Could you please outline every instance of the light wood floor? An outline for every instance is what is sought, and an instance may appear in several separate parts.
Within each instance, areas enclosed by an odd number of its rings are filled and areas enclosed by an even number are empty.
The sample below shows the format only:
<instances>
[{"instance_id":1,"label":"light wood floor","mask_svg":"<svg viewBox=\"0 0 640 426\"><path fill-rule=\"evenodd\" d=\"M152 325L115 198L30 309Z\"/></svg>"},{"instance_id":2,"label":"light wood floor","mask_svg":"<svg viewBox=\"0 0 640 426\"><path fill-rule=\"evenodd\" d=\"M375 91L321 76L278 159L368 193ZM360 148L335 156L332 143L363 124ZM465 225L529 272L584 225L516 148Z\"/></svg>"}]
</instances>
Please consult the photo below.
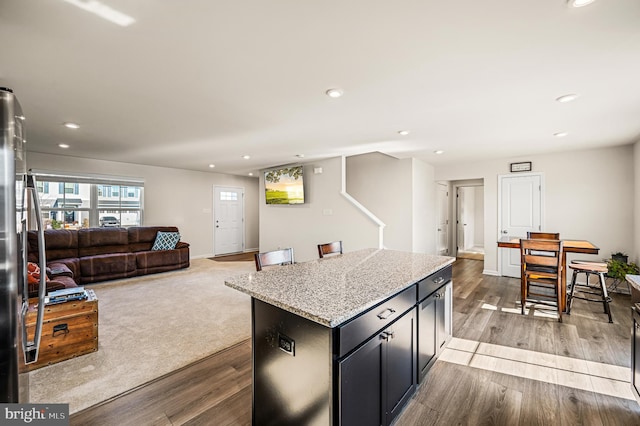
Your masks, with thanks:
<instances>
[{"instance_id":1,"label":"light wood floor","mask_svg":"<svg viewBox=\"0 0 640 426\"><path fill-rule=\"evenodd\" d=\"M576 300L571 316L564 316L562 325L553 318L537 317L534 309L524 316L519 314L519 280L481 275L482 262L463 259L454 264L454 339L397 421L395 425L636 425L640 424L640 406L635 401L611 395L623 394L629 378L631 317L629 295L613 294L612 311L615 324L609 324L600 304ZM251 425L251 348L248 340L110 401L71 416L71 425ZM606 379L610 371L617 379ZM586 371L579 371L584 363Z\"/></svg>"}]
</instances>

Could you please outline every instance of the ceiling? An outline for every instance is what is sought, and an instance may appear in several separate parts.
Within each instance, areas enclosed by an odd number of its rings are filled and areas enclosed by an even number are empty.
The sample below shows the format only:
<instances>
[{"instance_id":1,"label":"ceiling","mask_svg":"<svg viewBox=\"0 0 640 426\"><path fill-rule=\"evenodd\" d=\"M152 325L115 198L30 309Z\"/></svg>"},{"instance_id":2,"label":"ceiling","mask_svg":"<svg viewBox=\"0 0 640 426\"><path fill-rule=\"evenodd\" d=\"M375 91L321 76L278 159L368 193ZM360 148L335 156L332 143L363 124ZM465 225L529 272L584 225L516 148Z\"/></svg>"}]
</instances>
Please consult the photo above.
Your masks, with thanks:
<instances>
[{"instance_id":1,"label":"ceiling","mask_svg":"<svg viewBox=\"0 0 640 426\"><path fill-rule=\"evenodd\" d=\"M621 145L640 141L640 0L601 0L580 8L569 8L564 0L473 0L444 1L422 0L332 0L214 1L100 0L104 4L136 19L132 25L123 28L62 0L1 0L0 5L0 39L4 41L0 63L0 85L14 89L25 111L29 151L187 169L245 175L263 168L330 157L378 151L401 158L415 157L437 166L500 157L513 158L547 152ZM569 92L580 95L574 102L560 103L554 99ZM327 88L342 88L344 96L334 99L325 95ZM64 127L63 122L77 122L81 127L75 131ZM566 137L553 137L557 132L569 132Z\"/></svg>"}]
</instances>

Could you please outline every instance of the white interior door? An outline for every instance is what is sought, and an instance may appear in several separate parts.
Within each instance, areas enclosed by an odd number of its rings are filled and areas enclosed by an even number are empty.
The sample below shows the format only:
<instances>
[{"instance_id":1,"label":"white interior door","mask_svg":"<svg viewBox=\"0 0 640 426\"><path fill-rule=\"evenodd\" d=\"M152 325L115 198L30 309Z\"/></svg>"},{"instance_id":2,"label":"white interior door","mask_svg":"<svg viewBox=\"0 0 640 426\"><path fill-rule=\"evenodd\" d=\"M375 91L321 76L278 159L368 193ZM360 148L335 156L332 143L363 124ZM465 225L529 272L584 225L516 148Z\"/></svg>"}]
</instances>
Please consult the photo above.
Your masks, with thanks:
<instances>
[{"instance_id":1,"label":"white interior door","mask_svg":"<svg viewBox=\"0 0 640 426\"><path fill-rule=\"evenodd\" d=\"M438 255L447 255L448 253L449 240L448 233L449 202L448 193L448 185L438 183L436 186L436 192L437 196L436 200L437 206L437 228L436 245L437 243L436 251Z\"/></svg>"},{"instance_id":2,"label":"white interior door","mask_svg":"<svg viewBox=\"0 0 640 426\"><path fill-rule=\"evenodd\" d=\"M542 177L539 173L514 176L500 176L500 213L499 236L526 237L527 231L540 231L542 223ZM501 248L501 275L520 278L520 252L516 249Z\"/></svg>"},{"instance_id":3,"label":"white interior door","mask_svg":"<svg viewBox=\"0 0 640 426\"><path fill-rule=\"evenodd\" d=\"M224 187L214 186L214 255L243 252L244 248L244 188Z\"/></svg>"},{"instance_id":4,"label":"white interior door","mask_svg":"<svg viewBox=\"0 0 640 426\"><path fill-rule=\"evenodd\" d=\"M456 213L457 211L456 224L457 250L464 250L465 246L465 224L465 193L464 188L458 186L456 193Z\"/></svg>"}]
</instances>

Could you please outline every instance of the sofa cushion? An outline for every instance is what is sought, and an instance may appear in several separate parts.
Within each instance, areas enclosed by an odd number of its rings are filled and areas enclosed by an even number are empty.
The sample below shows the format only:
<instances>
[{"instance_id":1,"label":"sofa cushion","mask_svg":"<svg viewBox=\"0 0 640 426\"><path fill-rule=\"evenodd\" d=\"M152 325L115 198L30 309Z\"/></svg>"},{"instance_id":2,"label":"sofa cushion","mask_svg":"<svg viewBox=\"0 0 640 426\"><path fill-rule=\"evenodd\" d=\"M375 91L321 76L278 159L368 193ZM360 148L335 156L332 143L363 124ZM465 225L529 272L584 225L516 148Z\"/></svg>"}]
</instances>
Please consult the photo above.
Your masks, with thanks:
<instances>
[{"instance_id":1,"label":"sofa cushion","mask_svg":"<svg viewBox=\"0 0 640 426\"><path fill-rule=\"evenodd\" d=\"M81 275L80 279L81 283L88 283L107 280L111 279L124 278L136 275L136 255L132 253L114 253L112 254L106 254L89 256L80 258L80 265Z\"/></svg>"},{"instance_id":2,"label":"sofa cushion","mask_svg":"<svg viewBox=\"0 0 640 426\"><path fill-rule=\"evenodd\" d=\"M71 279L68 281L56 280L46 281L46 294L50 293L49 292L77 286L78 285ZM39 283L28 283L28 297L30 298L39 296ZM67 276L62 278L68 278Z\"/></svg>"},{"instance_id":3,"label":"sofa cushion","mask_svg":"<svg viewBox=\"0 0 640 426\"><path fill-rule=\"evenodd\" d=\"M179 242L175 250L150 251L136 252L137 271L137 275L143 275L168 271L189 267L190 263L189 258L189 245L183 242Z\"/></svg>"},{"instance_id":4,"label":"sofa cushion","mask_svg":"<svg viewBox=\"0 0 640 426\"><path fill-rule=\"evenodd\" d=\"M129 251L128 244L128 233L126 229L122 228L88 228L78 230L78 253L81 258L88 256L116 253L126 253Z\"/></svg>"},{"instance_id":5,"label":"sofa cushion","mask_svg":"<svg viewBox=\"0 0 640 426\"><path fill-rule=\"evenodd\" d=\"M44 234L45 238L45 246L47 261L68 258L74 258L78 257L78 232L75 230L59 229L54 229L50 230L45 230ZM32 262L37 262L39 255L39 249L37 231L28 231L28 248L29 252L28 259Z\"/></svg>"},{"instance_id":6,"label":"sofa cushion","mask_svg":"<svg viewBox=\"0 0 640 426\"><path fill-rule=\"evenodd\" d=\"M166 232L158 231L154 244L151 250L153 251L160 250L173 250L176 246L180 239L180 234L177 232Z\"/></svg>"},{"instance_id":7,"label":"sofa cushion","mask_svg":"<svg viewBox=\"0 0 640 426\"><path fill-rule=\"evenodd\" d=\"M47 270L47 275L51 278L55 278L61 276L65 276L73 278L74 275L72 271L66 264L57 262L48 263Z\"/></svg>"},{"instance_id":8,"label":"sofa cushion","mask_svg":"<svg viewBox=\"0 0 640 426\"><path fill-rule=\"evenodd\" d=\"M128 228L129 244L129 251L134 252L147 251L151 249L155 241L158 232L178 232L178 228L171 226L151 226L149 227L132 227Z\"/></svg>"}]
</instances>

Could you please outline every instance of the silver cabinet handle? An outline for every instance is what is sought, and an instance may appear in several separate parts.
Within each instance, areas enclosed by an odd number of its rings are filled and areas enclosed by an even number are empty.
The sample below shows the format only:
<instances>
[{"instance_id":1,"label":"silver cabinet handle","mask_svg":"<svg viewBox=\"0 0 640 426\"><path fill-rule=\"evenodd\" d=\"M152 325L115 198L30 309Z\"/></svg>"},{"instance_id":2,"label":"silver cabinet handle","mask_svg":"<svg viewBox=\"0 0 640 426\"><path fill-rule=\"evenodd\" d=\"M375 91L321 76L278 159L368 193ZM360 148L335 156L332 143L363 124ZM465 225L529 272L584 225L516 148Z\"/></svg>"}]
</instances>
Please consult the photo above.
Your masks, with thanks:
<instances>
[{"instance_id":1,"label":"silver cabinet handle","mask_svg":"<svg viewBox=\"0 0 640 426\"><path fill-rule=\"evenodd\" d=\"M432 281L436 284L440 284L444 282L444 277L439 277L435 279Z\"/></svg>"},{"instance_id":2,"label":"silver cabinet handle","mask_svg":"<svg viewBox=\"0 0 640 426\"><path fill-rule=\"evenodd\" d=\"M396 334L392 331L385 331L380 335L380 339L388 342L390 340L394 338L394 334Z\"/></svg>"},{"instance_id":3,"label":"silver cabinet handle","mask_svg":"<svg viewBox=\"0 0 640 426\"><path fill-rule=\"evenodd\" d=\"M389 308L377 315L378 318L382 320L385 320L389 318L395 314L396 312L394 309L390 308Z\"/></svg>"}]
</instances>

